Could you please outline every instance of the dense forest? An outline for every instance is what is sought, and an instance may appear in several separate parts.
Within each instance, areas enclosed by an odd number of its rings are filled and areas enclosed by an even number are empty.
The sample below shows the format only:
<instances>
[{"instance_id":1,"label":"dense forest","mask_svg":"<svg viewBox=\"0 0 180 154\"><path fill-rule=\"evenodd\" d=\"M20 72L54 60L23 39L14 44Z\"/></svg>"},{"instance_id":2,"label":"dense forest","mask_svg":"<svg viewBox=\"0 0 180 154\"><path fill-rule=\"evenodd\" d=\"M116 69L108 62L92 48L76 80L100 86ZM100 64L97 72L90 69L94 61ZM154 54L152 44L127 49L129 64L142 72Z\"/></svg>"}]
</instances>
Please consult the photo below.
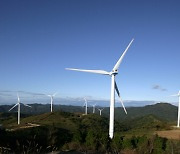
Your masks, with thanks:
<instances>
[{"instance_id":1,"label":"dense forest","mask_svg":"<svg viewBox=\"0 0 180 154\"><path fill-rule=\"evenodd\" d=\"M180 153L180 140L171 140L157 135L156 131L167 130L171 130L176 119L171 120L171 115L164 117L160 114L171 113L171 110L176 110L176 107L172 106L169 104L160 103L155 105L138 108L128 108L130 115L125 118L117 118L118 114L116 112L115 131L114 138L111 140L108 135L109 124L108 111L104 112L102 117L98 114L92 114L89 108L89 114L85 115L79 111L80 109L73 113L73 106L69 111L56 111L52 113L30 114L25 113L21 114L21 124L17 126L17 113L11 112L0 112L0 153L48 153L50 152L65 153L121 153L126 154L131 153L135 154L148 153L156 154L163 153L167 154L172 153L176 154ZM159 113L155 113L154 106L161 108ZM137 114L140 109L143 111L141 113ZM143 115L144 110L148 110ZM130 116L134 113L134 117ZM118 107L116 110L120 110Z\"/></svg>"}]
</instances>

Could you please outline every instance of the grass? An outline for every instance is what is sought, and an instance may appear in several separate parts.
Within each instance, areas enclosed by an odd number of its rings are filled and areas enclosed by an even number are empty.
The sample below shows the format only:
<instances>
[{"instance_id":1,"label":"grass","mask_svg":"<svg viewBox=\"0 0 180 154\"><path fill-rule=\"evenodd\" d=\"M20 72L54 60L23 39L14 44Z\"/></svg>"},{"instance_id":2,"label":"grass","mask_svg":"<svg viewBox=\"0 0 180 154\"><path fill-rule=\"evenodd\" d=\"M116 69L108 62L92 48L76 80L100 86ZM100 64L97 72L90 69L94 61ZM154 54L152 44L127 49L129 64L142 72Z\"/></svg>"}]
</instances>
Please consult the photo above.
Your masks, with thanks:
<instances>
[{"instance_id":1,"label":"grass","mask_svg":"<svg viewBox=\"0 0 180 154\"><path fill-rule=\"evenodd\" d=\"M15 130L20 128L24 128L24 127L28 126L28 123L35 124L43 126L56 126L54 127L65 129L70 131L74 131L78 129L78 124L79 126L80 122L84 117L80 114L75 114L64 112L52 112L54 113L49 112L51 113L46 113L39 115L35 115L23 118L21 118L20 125L17 125L17 117L16 115L5 117L7 118L2 119L0 114L0 121L6 129L15 129Z\"/></svg>"},{"instance_id":2,"label":"grass","mask_svg":"<svg viewBox=\"0 0 180 154\"><path fill-rule=\"evenodd\" d=\"M133 136L144 136L144 135L148 137L152 136L154 133L154 131L153 130L141 129L134 129L126 132L122 132L122 136L125 136L125 138L131 138Z\"/></svg>"}]
</instances>

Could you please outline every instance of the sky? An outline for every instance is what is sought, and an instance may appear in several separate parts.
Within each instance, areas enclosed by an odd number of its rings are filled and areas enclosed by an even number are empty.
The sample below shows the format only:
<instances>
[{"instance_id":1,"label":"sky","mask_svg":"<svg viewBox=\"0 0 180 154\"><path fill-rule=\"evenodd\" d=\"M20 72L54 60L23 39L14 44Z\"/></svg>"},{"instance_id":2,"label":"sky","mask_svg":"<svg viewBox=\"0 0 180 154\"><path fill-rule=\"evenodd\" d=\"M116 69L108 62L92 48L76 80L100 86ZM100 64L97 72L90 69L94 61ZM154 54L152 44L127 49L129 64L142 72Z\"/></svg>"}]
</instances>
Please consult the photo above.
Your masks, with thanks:
<instances>
[{"instance_id":1,"label":"sky","mask_svg":"<svg viewBox=\"0 0 180 154\"><path fill-rule=\"evenodd\" d=\"M44 98L46 103L49 98L41 94L51 94L58 92L56 103L61 103L64 98L78 100L86 97L92 100L110 100L110 77L96 74L71 71L64 70L66 68L99 69L109 71L113 70L112 69L132 38L134 38L134 42L129 49L122 62L119 69L119 73L116 77L116 81L121 94L122 99L126 101L130 100L139 101L152 101L177 102L178 98L169 96L178 92L180 87L179 59L180 55L180 0L171 0L138 0L134 1L128 0L37 0L26 1L22 0L1 0L0 3L0 98L0 104L7 104L16 100L16 92L19 91L19 95L23 98L25 103L29 98L32 102L37 99Z\"/></svg>"}]
</instances>

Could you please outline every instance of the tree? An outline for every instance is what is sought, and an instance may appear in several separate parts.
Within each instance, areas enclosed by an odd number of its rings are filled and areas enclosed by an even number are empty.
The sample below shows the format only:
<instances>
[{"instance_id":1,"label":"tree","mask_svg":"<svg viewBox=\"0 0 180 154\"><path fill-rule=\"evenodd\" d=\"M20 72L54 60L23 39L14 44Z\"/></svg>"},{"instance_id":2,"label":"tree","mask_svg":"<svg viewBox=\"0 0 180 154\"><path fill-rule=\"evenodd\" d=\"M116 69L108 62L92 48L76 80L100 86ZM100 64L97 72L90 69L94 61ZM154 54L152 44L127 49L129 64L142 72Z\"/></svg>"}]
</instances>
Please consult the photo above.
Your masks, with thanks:
<instances>
[{"instance_id":1,"label":"tree","mask_svg":"<svg viewBox=\"0 0 180 154\"><path fill-rule=\"evenodd\" d=\"M111 149L112 149L114 153L116 153L120 152L123 148L123 146L124 136L120 136L122 135L116 133L114 136L114 138L113 138L111 146L112 146Z\"/></svg>"}]
</instances>

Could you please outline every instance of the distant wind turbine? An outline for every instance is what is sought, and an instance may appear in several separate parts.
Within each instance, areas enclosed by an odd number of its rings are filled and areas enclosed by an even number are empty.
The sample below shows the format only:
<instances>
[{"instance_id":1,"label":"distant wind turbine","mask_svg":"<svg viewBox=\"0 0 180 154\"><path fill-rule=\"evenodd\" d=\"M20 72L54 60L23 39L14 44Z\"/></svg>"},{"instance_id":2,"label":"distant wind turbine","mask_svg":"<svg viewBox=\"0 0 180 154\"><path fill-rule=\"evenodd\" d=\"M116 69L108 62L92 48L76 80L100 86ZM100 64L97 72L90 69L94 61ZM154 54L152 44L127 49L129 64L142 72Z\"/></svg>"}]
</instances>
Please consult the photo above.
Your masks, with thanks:
<instances>
[{"instance_id":1,"label":"distant wind turbine","mask_svg":"<svg viewBox=\"0 0 180 154\"><path fill-rule=\"evenodd\" d=\"M88 107L86 98L84 98L85 102L83 106L85 106L85 115L87 115L87 107Z\"/></svg>"},{"instance_id":2,"label":"distant wind turbine","mask_svg":"<svg viewBox=\"0 0 180 154\"><path fill-rule=\"evenodd\" d=\"M178 110L178 114L177 127L179 127L180 121L180 92L179 90L178 94L172 95L170 96L178 96L179 98Z\"/></svg>"},{"instance_id":3,"label":"distant wind turbine","mask_svg":"<svg viewBox=\"0 0 180 154\"><path fill-rule=\"evenodd\" d=\"M111 92L110 109L110 115L109 130L109 134L110 138L113 138L114 132L114 114L115 98L115 89L120 99L120 101L125 112L127 115L127 112L125 108L122 100L120 96L120 92L119 91L115 80L115 76L118 74L118 70L121 63L127 51L132 43L134 39L131 40L131 41L119 59L115 65L111 72L109 72L102 70L92 70L78 69L70 68L66 68L67 70L80 71L84 72L95 73L104 75L108 75L111 76Z\"/></svg>"},{"instance_id":4,"label":"distant wind turbine","mask_svg":"<svg viewBox=\"0 0 180 154\"><path fill-rule=\"evenodd\" d=\"M104 108L100 109L98 109L100 113L100 117Z\"/></svg>"},{"instance_id":5,"label":"distant wind turbine","mask_svg":"<svg viewBox=\"0 0 180 154\"><path fill-rule=\"evenodd\" d=\"M95 103L93 106L92 104L93 110L93 115L95 113L95 109L96 105Z\"/></svg>"},{"instance_id":6,"label":"distant wind turbine","mask_svg":"<svg viewBox=\"0 0 180 154\"><path fill-rule=\"evenodd\" d=\"M49 96L51 99L51 113L53 110L53 105L54 97L57 93L57 92L52 95L46 95Z\"/></svg>"},{"instance_id":7,"label":"distant wind turbine","mask_svg":"<svg viewBox=\"0 0 180 154\"><path fill-rule=\"evenodd\" d=\"M32 108L32 107L26 104L21 103L18 93L17 94L18 101L17 104L16 104L10 109L8 110L10 111L17 106L18 106L18 118L17 116L18 122L17 123L19 126L20 122L20 104L22 104L28 107Z\"/></svg>"}]
</instances>

